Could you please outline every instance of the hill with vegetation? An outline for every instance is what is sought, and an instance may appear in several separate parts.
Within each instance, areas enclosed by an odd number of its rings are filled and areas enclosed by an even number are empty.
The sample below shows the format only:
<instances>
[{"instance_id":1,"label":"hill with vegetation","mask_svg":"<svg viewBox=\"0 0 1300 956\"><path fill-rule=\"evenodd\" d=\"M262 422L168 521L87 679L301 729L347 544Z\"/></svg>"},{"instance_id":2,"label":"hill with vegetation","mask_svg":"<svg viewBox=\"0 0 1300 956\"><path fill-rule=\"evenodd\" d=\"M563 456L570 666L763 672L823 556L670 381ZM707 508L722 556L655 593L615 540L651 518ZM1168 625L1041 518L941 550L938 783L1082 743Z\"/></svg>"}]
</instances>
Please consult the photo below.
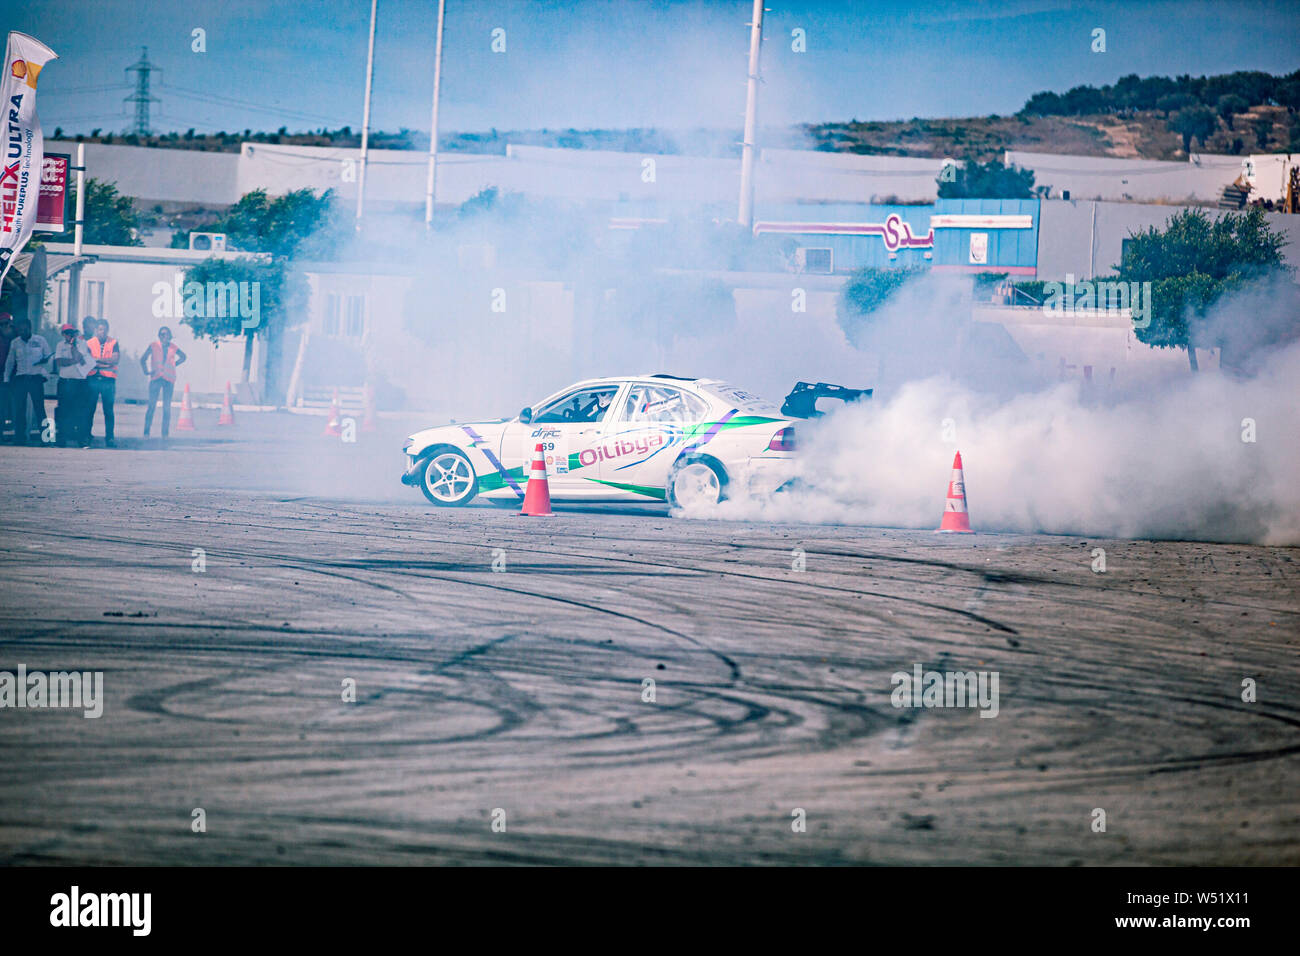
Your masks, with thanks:
<instances>
[{"instance_id":1,"label":"hill with vegetation","mask_svg":"<svg viewBox=\"0 0 1300 956\"><path fill-rule=\"evenodd\" d=\"M762 145L860 154L988 160L1008 149L1108 157L1166 160L1184 159L1192 151L1227 154L1300 151L1300 72L1282 76L1248 70L1207 77L1124 77L1109 86L1078 86L1064 93L1038 92L1014 116L831 122L763 130ZM504 155L507 144L705 156L737 156L740 130L580 129L576 128L442 133L440 150ZM244 142L330 147L360 147L360 132L347 127L291 133L285 126L272 133L250 129L203 134L193 129L144 137L95 129L82 135L55 128L51 140L233 152ZM428 134L401 128L398 132L371 132L371 148L427 151Z\"/></svg>"}]
</instances>

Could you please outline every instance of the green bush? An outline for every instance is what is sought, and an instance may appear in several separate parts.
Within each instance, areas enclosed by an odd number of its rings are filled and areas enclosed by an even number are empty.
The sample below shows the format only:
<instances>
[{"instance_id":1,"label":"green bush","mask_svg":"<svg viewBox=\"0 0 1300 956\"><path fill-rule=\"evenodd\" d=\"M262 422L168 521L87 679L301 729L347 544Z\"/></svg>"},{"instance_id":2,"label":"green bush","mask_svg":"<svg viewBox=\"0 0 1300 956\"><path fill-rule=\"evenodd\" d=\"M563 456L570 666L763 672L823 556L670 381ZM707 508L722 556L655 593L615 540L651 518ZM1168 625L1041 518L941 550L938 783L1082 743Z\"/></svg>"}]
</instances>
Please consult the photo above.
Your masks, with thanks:
<instances>
[{"instance_id":1,"label":"green bush","mask_svg":"<svg viewBox=\"0 0 1300 956\"><path fill-rule=\"evenodd\" d=\"M870 324L870 316L897 294L901 288L929 272L923 268L909 268L899 269L867 267L854 272L844 287L837 305L837 321L851 342L857 345L861 343L863 334Z\"/></svg>"}]
</instances>

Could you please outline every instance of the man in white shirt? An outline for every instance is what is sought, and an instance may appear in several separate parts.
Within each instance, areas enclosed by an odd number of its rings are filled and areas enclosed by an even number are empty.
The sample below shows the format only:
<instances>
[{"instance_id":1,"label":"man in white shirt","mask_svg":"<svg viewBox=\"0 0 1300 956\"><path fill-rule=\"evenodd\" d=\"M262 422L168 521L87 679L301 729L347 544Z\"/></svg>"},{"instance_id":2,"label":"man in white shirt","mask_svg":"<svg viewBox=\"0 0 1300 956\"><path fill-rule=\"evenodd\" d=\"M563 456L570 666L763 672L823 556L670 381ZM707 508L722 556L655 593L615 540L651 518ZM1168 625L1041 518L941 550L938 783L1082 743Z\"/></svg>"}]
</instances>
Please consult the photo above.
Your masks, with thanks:
<instances>
[{"instance_id":1,"label":"man in white shirt","mask_svg":"<svg viewBox=\"0 0 1300 956\"><path fill-rule=\"evenodd\" d=\"M86 413L90 400L90 386L87 378L97 365L85 343L80 341L78 331L74 325L66 324L61 329L62 339L55 351L55 365L58 370L58 404L56 412L56 437L60 445L76 444L84 449L91 447Z\"/></svg>"},{"instance_id":2,"label":"man in white shirt","mask_svg":"<svg viewBox=\"0 0 1300 956\"><path fill-rule=\"evenodd\" d=\"M44 390L45 386L45 371L52 357L48 343L42 336L34 335L29 320L22 318L15 323L16 337L11 341L3 372L3 379L11 390L15 428L15 443L30 444L30 429L28 424L27 411L29 397L35 413L35 424L39 429L45 420Z\"/></svg>"}]
</instances>

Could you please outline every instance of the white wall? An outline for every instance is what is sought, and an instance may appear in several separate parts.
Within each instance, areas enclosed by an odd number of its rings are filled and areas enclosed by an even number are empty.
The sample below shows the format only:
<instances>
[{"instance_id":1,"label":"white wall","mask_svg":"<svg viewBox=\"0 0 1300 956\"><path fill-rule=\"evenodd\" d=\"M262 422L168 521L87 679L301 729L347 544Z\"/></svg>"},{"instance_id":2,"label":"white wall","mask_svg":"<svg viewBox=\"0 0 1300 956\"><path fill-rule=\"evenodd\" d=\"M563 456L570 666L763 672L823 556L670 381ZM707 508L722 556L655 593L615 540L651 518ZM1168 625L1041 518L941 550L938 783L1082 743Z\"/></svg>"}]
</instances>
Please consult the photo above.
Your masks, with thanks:
<instances>
[{"instance_id":1,"label":"white wall","mask_svg":"<svg viewBox=\"0 0 1300 956\"><path fill-rule=\"evenodd\" d=\"M85 144L87 176L116 185L119 193L138 199L141 203L162 202L209 203L216 206L230 205L237 201L236 181L239 155L231 153L94 144ZM75 164L77 143L46 140L45 152L69 154Z\"/></svg>"},{"instance_id":2,"label":"white wall","mask_svg":"<svg viewBox=\"0 0 1300 956\"><path fill-rule=\"evenodd\" d=\"M1099 385L1109 384L1113 368L1115 384L1124 386L1167 377L1189 374L1189 361L1185 350L1152 348L1139 341L1133 328L1131 314L1125 310L1104 310L1083 309L1070 312L1051 313L1036 307L977 306L973 310L973 321L1001 325L1033 364L1037 373L1046 378L1084 379L1087 366L1091 368L1092 381ZM1200 369L1207 370L1218 369L1218 349L1200 349L1197 353Z\"/></svg>"},{"instance_id":3,"label":"white wall","mask_svg":"<svg viewBox=\"0 0 1300 956\"><path fill-rule=\"evenodd\" d=\"M239 155L236 197L261 187L274 196L302 188L331 189L352 208L356 205L359 149L294 146L244 143ZM369 150L366 177L366 202L380 209L398 203L423 206L427 187L427 154L417 151ZM458 205L490 185L509 186L506 157L463 153L441 153L438 161L437 202Z\"/></svg>"},{"instance_id":4,"label":"white wall","mask_svg":"<svg viewBox=\"0 0 1300 956\"><path fill-rule=\"evenodd\" d=\"M890 196L909 202L934 202L938 196L938 179L945 161L941 159L876 156L788 149L763 149L756 168L756 193L760 200L770 202L796 202L808 199L825 202L859 202L886 201Z\"/></svg>"},{"instance_id":5,"label":"white wall","mask_svg":"<svg viewBox=\"0 0 1300 956\"><path fill-rule=\"evenodd\" d=\"M219 347L207 339L199 341L179 318L156 317L154 313L154 284L160 282L171 284L182 265L154 262L122 262L102 260L84 265L82 271L81 314L72 321L80 329L82 316L89 314L87 284L91 282L105 282L103 316L110 324L110 335L119 341L122 357L119 375L118 400L147 398L147 383L138 366L139 357L155 339L159 325L167 325L173 332L173 341L187 354L187 362L178 370L177 389L189 383L194 394L215 396L224 392L226 382L239 383L242 374L243 342L238 336L222 342ZM65 269L50 279L53 289L42 332L53 345L58 337L57 328L68 319L60 304L67 302L69 271Z\"/></svg>"},{"instance_id":6,"label":"white wall","mask_svg":"<svg viewBox=\"0 0 1300 956\"><path fill-rule=\"evenodd\" d=\"M1194 155L1193 161L1156 161L1038 153L1008 150L1005 154L1007 163L1035 171L1035 187L1051 186L1050 197L1061 198L1063 190L1069 190L1072 200L1102 199L1107 200L1185 202L1215 202L1221 197L1223 189L1242 173L1241 156Z\"/></svg>"}]
</instances>

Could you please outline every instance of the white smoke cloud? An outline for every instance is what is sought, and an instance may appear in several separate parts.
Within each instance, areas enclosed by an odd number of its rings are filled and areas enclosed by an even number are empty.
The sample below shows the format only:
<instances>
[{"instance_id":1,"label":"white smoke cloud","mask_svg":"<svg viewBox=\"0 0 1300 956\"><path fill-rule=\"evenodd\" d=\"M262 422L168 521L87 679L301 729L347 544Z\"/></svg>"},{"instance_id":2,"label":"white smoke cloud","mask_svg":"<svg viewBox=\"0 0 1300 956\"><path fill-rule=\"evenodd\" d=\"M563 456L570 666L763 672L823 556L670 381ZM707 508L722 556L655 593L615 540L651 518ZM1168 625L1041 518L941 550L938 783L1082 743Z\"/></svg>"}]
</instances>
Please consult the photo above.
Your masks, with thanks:
<instances>
[{"instance_id":1,"label":"white smoke cloud","mask_svg":"<svg viewBox=\"0 0 1300 956\"><path fill-rule=\"evenodd\" d=\"M1300 545L1300 437L1295 410L1300 378L1300 343L1274 354L1255 378L1241 382L1219 374L1185 375L1145 394L1099 405L1081 384L1064 384L1005 397L976 390L945 376L910 382L882 401L847 407L801 429L803 489L763 502L725 502L715 513L717 517L937 528L955 450L962 452L971 522L976 531L1037 532L1246 542L1280 545ZM951 419L952 434L944 434L944 419Z\"/></svg>"}]
</instances>

